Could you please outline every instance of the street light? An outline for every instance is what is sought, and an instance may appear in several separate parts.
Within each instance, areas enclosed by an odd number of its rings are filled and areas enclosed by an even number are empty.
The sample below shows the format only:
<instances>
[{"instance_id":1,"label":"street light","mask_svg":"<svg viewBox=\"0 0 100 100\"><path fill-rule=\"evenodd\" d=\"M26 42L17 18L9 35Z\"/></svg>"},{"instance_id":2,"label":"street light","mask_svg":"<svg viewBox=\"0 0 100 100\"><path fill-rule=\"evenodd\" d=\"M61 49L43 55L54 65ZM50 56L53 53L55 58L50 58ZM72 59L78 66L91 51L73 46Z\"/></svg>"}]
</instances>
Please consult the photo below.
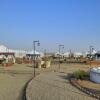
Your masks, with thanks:
<instances>
[{"instance_id":1,"label":"street light","mask_svg":"<svg viewBox=\"0 0 100 100\"><path fill-rule=\"evenodd\" d=\"M45 69L46 67L46 48L44 51L45 63Z\"/></svg>"},{"instance_id":2,"label":"street light","mask_svg":"<svg viewBox=\"0 0 100 100\"><path fill-rule=\"evenodd\" d=\"M36 57L35 59L36 53L35 55L36 47L36 42L38 47L39 45L40 47L40 42L38 41L33 41L34 51L33 49L34 54L33 55L34 67L34 76L35 78L35 73L36 61L35 63Z\"/></svg>"},{"instance_id":3,"label":"street light","mask_svg":"<svg viewBox=\"0 0 100 100\"><path fill-rule=\"evenodd\" d=\"M90 51L90 68L91 66L91 60L92 54L93 46L91 46L89 47Z\"/></svg>"},{"instance_id":4,"label":"street light","mask_svg":"<svg viewBox=\"0 0 100 100\"><path fill-rule=\"evenodd\" d=\"M60 69L60 57L61 49L64 49L64 45L59 45L59 71Z\"/></svg>"}]
</instances>

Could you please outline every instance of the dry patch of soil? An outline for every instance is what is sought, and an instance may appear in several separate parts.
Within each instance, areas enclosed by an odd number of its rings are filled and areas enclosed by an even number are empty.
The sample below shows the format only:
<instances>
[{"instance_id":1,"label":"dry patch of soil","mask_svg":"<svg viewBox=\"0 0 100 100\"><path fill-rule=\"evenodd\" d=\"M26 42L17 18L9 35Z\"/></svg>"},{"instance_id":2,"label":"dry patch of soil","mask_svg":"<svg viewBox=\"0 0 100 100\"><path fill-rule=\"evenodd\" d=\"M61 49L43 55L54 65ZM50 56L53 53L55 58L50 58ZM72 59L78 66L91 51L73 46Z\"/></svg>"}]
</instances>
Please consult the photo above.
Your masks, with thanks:
<instances>
[{"instance_id":1,"label":"dry patch of soil","mask_svg":"<svg viewBox=\"0 0 100 100\"><path fill-rule=\"evenodd\" d=\"M91 89L94 89L100 91L100 84L95 83L89 80L77 80L78 84L79 84L84 87Z\"/></svg>"}]
</instances>

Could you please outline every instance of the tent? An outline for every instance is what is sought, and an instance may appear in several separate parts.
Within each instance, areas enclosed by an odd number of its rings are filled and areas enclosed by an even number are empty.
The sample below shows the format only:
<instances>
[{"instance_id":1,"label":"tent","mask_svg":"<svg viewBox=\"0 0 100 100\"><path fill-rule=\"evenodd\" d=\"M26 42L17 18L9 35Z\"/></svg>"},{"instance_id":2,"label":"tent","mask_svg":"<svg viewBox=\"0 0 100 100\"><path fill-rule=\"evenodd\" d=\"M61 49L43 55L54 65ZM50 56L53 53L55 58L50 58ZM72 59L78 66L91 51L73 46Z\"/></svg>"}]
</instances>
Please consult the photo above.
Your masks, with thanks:
<instances>
[{"instance_id":1,"label":"tent","mask_svg":"<svg viewBox=\"0 0 100 100\"><path fill-rule=\"evenodd\" d=\"M8 52L8 48L6 46L2 45L0 45L0 52Z\"/></svg>"},{"instance_id":2,"label":"tent","mask_svg":"<svg viewBox=\"0 0 100 100\"><path fill-rule=\"evenodd\" d=\"M83 54L79 52L75 52L74 55L74 57L79 57L83 56Z\"/></svg>"},{"instance_id":3,"label":"tent","mask_svg":"<svg viewBox=\"0 0 100 100\"><path fill-rule=\"evenodd\" d=\"M28 51L26 54L34 55L34 51L32 50L33 51ZM35 50L35 55L40 55L40 53L36 51Z\"/></svg>"},{"instance_id":4,"label":"tent","mask_svg":"<svg viewBox=\"0 0 100 100\"><path fill-rule=\"evenodd\" d=\"M62 55L65 57L70 57L70 52L67 52Z\"/></svg>"}]
</instances>

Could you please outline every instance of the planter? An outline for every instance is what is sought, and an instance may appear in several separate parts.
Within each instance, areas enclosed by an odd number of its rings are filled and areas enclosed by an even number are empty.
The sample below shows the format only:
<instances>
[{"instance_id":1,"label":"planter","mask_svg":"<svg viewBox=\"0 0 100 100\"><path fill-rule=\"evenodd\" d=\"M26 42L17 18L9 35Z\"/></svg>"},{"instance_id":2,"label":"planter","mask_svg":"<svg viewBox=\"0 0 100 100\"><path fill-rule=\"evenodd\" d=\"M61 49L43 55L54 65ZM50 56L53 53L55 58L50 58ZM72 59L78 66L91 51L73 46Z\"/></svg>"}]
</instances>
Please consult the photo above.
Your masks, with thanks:
<instances>
[{"instance_id":1,"label":"planter","mask_svg":"<svg viewBox=\"0 0 100 100\"><path fill-rule=\"evenodd\" d=\"M36 65L37 68L41 68L41 62L37 62Z\"/></svg>"},{"instance_id":2,"label":"planter","mask_svg":"<svg viewBox=\"0 0 100 100\"><path fill-rule=\"evenodd\" d=\"M96 83L100 83L100 68L92 68L90 71L90 80L96 82Z\"/></svg>"},{"instance_id":3,"label":"planter","mask_svg":"<svg viewBox=\"0 0 100 100\"><path fill-rule=\"evenodd\" d=\"M49 68L51 64L51 61L47 61L45 62L46 68Z\"/></svg>"}]
</instances>

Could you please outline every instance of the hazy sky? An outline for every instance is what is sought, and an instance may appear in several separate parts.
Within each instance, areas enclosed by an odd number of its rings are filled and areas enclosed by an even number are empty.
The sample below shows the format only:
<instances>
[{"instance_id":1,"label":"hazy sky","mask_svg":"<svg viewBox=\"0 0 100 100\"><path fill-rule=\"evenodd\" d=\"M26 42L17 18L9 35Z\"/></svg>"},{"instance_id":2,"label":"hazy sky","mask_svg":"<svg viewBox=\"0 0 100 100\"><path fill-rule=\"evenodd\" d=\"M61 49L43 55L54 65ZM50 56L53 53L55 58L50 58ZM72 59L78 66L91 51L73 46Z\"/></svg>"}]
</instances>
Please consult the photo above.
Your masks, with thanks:
<instances>
[{"instance_id":1,"label":"hazy sky","mask_svg":"<svg viewBox=\"0 0 100 100\"><path fill-rule=\"evenodd\" d=\"M98 51L100 48L100 0L0 0L0 44L4 44L8 46L9 48L30 49L32 48L32 41L35 40L40 40L41 46L38 48L43 51L45 49L53 51L56 51L58 48L58 44L64 44L65 46L65 50L67 50L71 49L77 51L84 51L88 50L89 45L93 45Z\"/></svg>"}]
</instances>

